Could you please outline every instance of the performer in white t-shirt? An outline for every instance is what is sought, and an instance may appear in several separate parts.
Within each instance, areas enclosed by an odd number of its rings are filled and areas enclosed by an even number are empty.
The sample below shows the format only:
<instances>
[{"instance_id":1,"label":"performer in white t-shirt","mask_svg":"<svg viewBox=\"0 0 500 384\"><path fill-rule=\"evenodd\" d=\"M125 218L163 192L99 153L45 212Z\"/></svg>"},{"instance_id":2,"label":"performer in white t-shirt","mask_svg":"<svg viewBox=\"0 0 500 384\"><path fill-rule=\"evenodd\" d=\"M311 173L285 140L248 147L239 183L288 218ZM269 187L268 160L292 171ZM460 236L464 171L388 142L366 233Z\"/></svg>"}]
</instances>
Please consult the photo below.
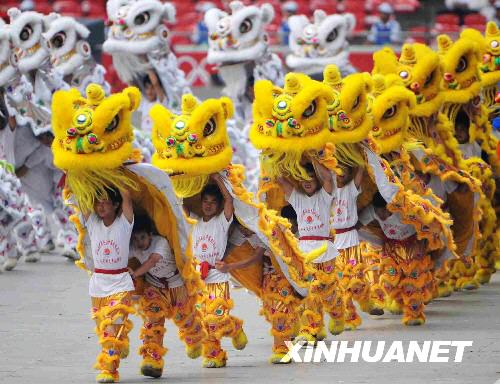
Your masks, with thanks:
<instances>
[{"instance_id":1,"label":"performer in white t-shirt","mask_svg":"<svg viewBox=\"0 0 500 384\"><path fill-rule=\"evenodd\" d=\"M423 291L425 282L421 269L426 252L426 240L418 240L414 226L403 223L399 213L391 213L387 208L387 203L378 191L374 196L371 205L364 209L359 218L360 224L367 225L373 221L377 221L384 234L382 252L380 260L380 275L379 282L385 294L385 300L391 312L397 313L403 311L403 324L408 325L420 325L425 322L424 307L425 308Z\"/></svg>"},{"instance_id":2,"label":"performer in white t-shirt","mask_svg":"<svg viewBox=\"0 0 500 384\"><path fill-rule=\"evenodd\" d=\"M132 235L132 243L129 258L135 258L142 264L135 271L131 271L131 275L134 280L144 275L146 281L140 304L140 314L143 320L143 328L140 334L143 344L139 350L143 358L141 365L141 373L145 376L157 378L162 376L164 363L163 358L167 350L163 346L163 341L165 330L165 319L170 319L179 327L179 335L182 341L186 346L186 352L189 357L194 359L200 356L202 351L202 341L206 335L202 322L202 314L196 306L197 297L189 294L179 271L169 243L166 238L154 234L153 224L150 218L146 216L137 216L135 220Z\"/></svg>"},{"instance_id":3,"label":"performer in white t-shirt","mask_svg":"<svg viewBox=\"0 0 500 384\"><path fill-rule=\"evenodd\" d=\"M191 237L193 254L200 264L201 276L206 285L206 291L204 295L202 309L205 327L209 334L203 345L203 367L210 368L217 368L226 366L227 354L221 347L220 341L222 337L230 337L235 348L239 350L244 349L247 343L247 338L242 327L243 321L229 314L233 305L229 290L229 274L216 268L216 262L223 259L227 245L229 228L233 218L234 209L232 197L219 174L212 174L211 179L216 184L209 184L201 191L201 207L202 215L194 226Z\"/></svg>"},{"instance_id":4,"label":"performer in white t-shirt","mask_svg":"<svg viewBox=\"0 0 500 384\"><path fill-rule=\"evenodd\" d=\"M333 177L329 170L318 162L314 160L304 166L310 178L300 182L300 189L296 188L290 181L283 177L278 178L278 182L285 192L286 199L296 212L297 216L299 239L299 246L303 252L309 252L324 247L325 251L312 262L316 270L316 280L311 286L306 302L304 314L301 318L302 322L296 341L306 343L324 339L326 335L323 322L323 312L330 314L329 331L333 334L338 334L342 332L344 327L344 307L341 289L339 285L335 268L335 262L338 252L330 238L330 217L331 207L334 199L333 190Z\"/></svg>"},{"instance_id":5,"label":"performer in white t-shirt","mask_svg":"<svg viewBox=\"0 0 500 384\"><path fill-rule=\"evenodd\" d=\"M342 168L342 175L337 175L334 184L334 200L332 210L332 221L331 225L335 232L334 247L339 251L339 255L336 259L336 267L342 288L345 307L345 318L344 329L353 330L361 325L361 319L353 303L353 299L357 301L364 312L369 312L373 309L370 304L370 287L367 280L366 267L361 255L358 232L355 226L358 222L357 205L357 199L361 191L361 185L364 173L364 169L360 167L356 169L346 166Z\"/></svg>"},{"instance_id":6,"label":"performer in white t-shirt","mask_svg":"<svg viewBox=\"0 0 500 384\"><path fill-rule=\"evenodd\" d=\"M125 358L128 354L129 348L128 334L132 327L132 323L127 316L134 311L131 305L131 293L135 288L127 267L130 243L134 218L132 200L129 191L118 191L109 189L107 199L98 200L94 206L94 212L82 212L90 241L90 246L94 268L89 285L89 292L92 303L92 316L96 322L96 330L102 350L97 359L96 366L101 372L97 377L97 382L110 382L102 381L112 376L115 383L119 380L118 368L121 358Z\"/></svg>"}]
</instances>

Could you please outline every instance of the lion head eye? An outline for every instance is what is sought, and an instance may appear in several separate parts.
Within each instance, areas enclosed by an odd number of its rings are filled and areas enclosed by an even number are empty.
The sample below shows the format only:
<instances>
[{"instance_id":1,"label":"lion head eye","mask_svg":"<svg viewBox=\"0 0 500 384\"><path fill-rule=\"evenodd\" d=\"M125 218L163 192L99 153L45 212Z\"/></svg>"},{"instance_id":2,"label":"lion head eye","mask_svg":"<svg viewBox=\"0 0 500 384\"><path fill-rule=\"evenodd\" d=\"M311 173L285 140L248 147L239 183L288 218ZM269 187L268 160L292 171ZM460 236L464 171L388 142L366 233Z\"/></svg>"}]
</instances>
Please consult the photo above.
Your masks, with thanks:
<instances>
[{"instance_id":1,"label":"lion head eye","mask_svg":"<svg viewBox=\"0 0 500 384\"><path fill-rule=\"evenodd\" d=\"M145 24L149 21L150 17L150 16L149 12L143 12L134 17L134 23L136 26L140 26Z\"/></svg>"},{"instance_id":2,"label":"lion head eye","mask_svg":"<svg viewBox=\"0 0 500 384\"><path fill-rule=\"evenodd\" d=\"M312 116L316 111L316 101L313 101L304 111L302 115L304 118L308 118Z\"/></svg>"},{"instance_id":3,"label":"lion head eye","mask_svg":"<svg viewBox=\"0 0 500 384\"><path fill-rule=\"evenodd\" d=\"M464 56L462 56L459 61L456 67L455 71L458 73L464 72L467 68L468 66L468 62L466 57Z\"/></svg>"},{"instance_id":4,"label":"lion head eye","mask_svg":"<svg viewBox=\"0 0 500 384\"><path fill-rule=\"evenodd\" d=\"M33 33L33 29L30 24L26 24L28 25L24 26L19 35L20 40L25 41L29 40L29 39Z\"/></svg>"},{"instance_id":5,"label":"lion head eye","mask_svg":"<svg viewBox=\"0 0 500 384\"><path fill-rule=\"evenodd\" d=\"M63 32L58 32L58 33L54 35L50 41L52 47L53 47L57 49L62 47L63 46L66 39L66 34Z\"/></svg>"},{"instance_id":6,"label":"lion head eye","mask_svg":"<svg viewBox=\"0 0 500 384\"><path fill-rule=\"evenodd\" d=\"M433 71L426 79L424 83L424 87L426 87L430 84L431 84L435 76L435 72L437 71Z\"/></svg>"},{"instance_id":7,"label":"lion head eye","mask_svg":"<svg viewBox=\"0 0 500 384\"><path fill-rule=\"evenodd\" d=\"M382 118L384 119L388 119L394 116L395 115L397 111L397 107L395 105L388 109L387 109Z\"/></svg>"},{"instance_id":8,"label":"lion head eye","mask_svg":"<svg viewBox=\"0 0 500 384\"><path fill-rule=\"evenodd\" d=\"M243 34L247 33L252 29L253 25L253 24L250 18L247 18L243 20L239 27L239 32Z\"/></svg>"},{"instance_id":9,"label":"lion head eye","mask_svg":"<svg viewBox=\"0 0 500 384\"><path fill-rule=\"evenodd\" d=\"M213 134L215 132L216 126L216 122L214 118L211 118L206 124L203 131L203 136L206 137Z\"/></svg>"},{"instance_id":10,"label":"lion head eye","mask_svg":"<svg viewBox=\"0 0 500 384\"><path fill-rule=\"evenodd\" d=\"M110 132L112 132L118 127L120 120L118 115L117 114L106 128L105 131L109 133Z\"/></svg>"},{"instance_id":11,"label":"lion head eye","mask_svg":"<svg viewBox=\"0 0 500 384\"><path fill-rule=\"evenodd\" d=\"M358 94L358 96L355 100L352 106L352 110L354 110L359 106L360 102L360 97Z\"/></svg>"},{"instance_id":12,"label":"lion head eye","mask_svg":"<svg viewBox=\"0 0 500 384\"><path fill-rule=\"evenodd\" d=\"M337 28L335 28L327 35L326 40L328 42L332 42L337 38L338 34Z\"/></svg>"}]
</instances>

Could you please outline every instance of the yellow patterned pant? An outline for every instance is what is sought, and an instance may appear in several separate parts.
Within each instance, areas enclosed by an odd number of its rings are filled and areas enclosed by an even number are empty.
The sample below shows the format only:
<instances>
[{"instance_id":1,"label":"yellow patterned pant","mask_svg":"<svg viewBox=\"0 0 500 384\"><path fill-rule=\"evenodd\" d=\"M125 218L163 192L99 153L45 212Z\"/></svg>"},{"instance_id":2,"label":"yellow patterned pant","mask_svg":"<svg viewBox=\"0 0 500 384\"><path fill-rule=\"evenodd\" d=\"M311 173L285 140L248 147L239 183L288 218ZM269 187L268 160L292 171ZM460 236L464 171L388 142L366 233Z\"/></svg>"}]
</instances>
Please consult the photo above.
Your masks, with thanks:
<instances>
[{"instance_id":1,"label":"yellow patterned pant","mask_svg":"<svg viewBox=\"0 0 500 384\"><path fill-rule=\"evenodd\" d=\"M201 344L206 334L202 322L202 315L196 305L197 297L188 295L188 291L184 285L176 288L158 288L146 283L140 302L140 307L139 312L143 320L143 325L140 331L140 338L144 344L138 349L143 358L142 366L147 365L159 369L163 368L163 357L167 351L163 346L163 342L164 334L166 330L164 326L165 319L172 319L179 329L179 336L186 346L188 356L193 353L193 357L197 357L194 353L197 349L201 349Z\"/></svg>"},{"instance_id":2,"label":"yellow patterned pant","mask_svg":"<svg viewBox=\"0 0 500 384\"><path fill-rule=\"evenodd\" d=\"M416 239L416 236L403 241L385 240L380 261L380 283L387 299L390 299L403 309L403 323L408 324L414 321L425 321L424 311L425 303L425 292L429 277L428 271L429 267L429 256L425 254L425 243Z\"/></svg>"},{"instance_id":3,"label":"yellow patterned pant","mask_svg":"<svg viewBox=\"0 0 500 384\"><path fill-rule=\"evenodd\" d=\"M233 302L230 298L229 285L228 281L223 283L210 283L206 284L206 290L202 302L203 323L207 332L207 337L203 343L203 357L209 359L221 362L227 359L226 353L221 347L220 340L224 337L235 338L242 330L243 321L235 316L230 315L230 311L233 307Z\"/></svg>"},{"instance_id":4,"label":"yellow patterned pant","mask_svg":"<svg viewBox=\"0 0 500 384\"><path fill-rule=\"evenodd\" d=\"M121 358L125 358L128 356L129 346L128 334L133 326L132 322L128 319L128 315L134 312L131 302L131 297L130 292L123 292L102 298L91 297L92 310L91 308L92 317L96 323L95 331L99 339L99 343L102 349L98 356L94 367L104 373L108 373L113 374L117 373Z\"/></svg>"},{"instance_id":5,"label":"yellow patterned pant","mask_svg":"<svg viewBox=\"0 0 500 384\"><path fill-rule=\"evenodd\" d=\"M356 327L361 323L361 317L356 313L356 309L353 303L353 299L357 301L364 312L370 312L370 285L368 281L367 270L366 266L362 258L359 246L355 246L339 250L339 254L336 259L336 267L340 285L342 289L345 307L345 321Z\"/></svg>"},{"instance_id":6,"label":"yellow patterned pant","mask_svg":"<svg viewBox=\"0 0 500 384\"><path fill-rule=\"evenodd\" d=\"M286 353L289 351L284 341L290 341L295 334L299 318L297 311L299 299L293 295L293 289L283 274L277 272L273 272L264 275L262 289L263 313L266 319L271 325L271 333L274 337L273 350L274 353Z\"/></svg>"},{"instance_id":7,"label":"yellow patterned pant","mask_svg":"<svg viewBox=\"0 0 500 384\"><path fill-rule=\"evenodd\" d=\"M315 279L311 286L309 294L305 301L301 318L301 324L300 333L307 333L315 336L324 328L323 315L324 312L328 313L332 320L343 329L345 308L342 296L342 291L338 282L337 274L335 270L335 258L326 262L312 264L315 270Z\"/></svg>"}]
</instances>

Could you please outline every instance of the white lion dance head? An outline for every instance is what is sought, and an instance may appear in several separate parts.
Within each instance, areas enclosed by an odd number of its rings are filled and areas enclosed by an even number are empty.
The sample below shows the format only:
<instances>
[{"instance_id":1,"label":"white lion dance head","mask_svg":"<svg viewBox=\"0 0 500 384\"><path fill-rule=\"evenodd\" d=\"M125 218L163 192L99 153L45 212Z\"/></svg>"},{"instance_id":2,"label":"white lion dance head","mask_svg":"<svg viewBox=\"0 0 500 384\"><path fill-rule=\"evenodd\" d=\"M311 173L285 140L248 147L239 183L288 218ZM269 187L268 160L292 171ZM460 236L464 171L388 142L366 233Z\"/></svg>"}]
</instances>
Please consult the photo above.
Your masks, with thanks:
<instances>
[{"instance_id":1,"label":"white lion dance head","mask_svg":"<svg viewBox=\"0 0 500 384\"><path fill-rule=\"evenodd\" d=\"M231 14L216 8L212 8L206 12L204 20L207 26L209 34L209 46L207 58L207 63L219 65L219 72L227 86L225 93L235 100L244 93L246 85L245 81L250 74L257 80L266 79L278 84L282 83L283 79L282 63L280 59L269 51L269 39L265 29L272 21L275 15L274 9L271 4L265 3L260 6L252 5L247 7L240 1L231 1L230 6Z\"/></svg>"},{"instance_id":2,"label":"white lion dance head","mask_svg":"<svg viewBox=\"0 0 500 384\"><path fill-rule=\"evenodd\" d=\"M0 87L4 86L16 75L16 70L12 63L11 51L10 46L10 36L9 27L0 17Z\"/></svg>"},{"instance_id":3,"label":"white lion dance head","mask_svg":"<svg viewBox=\"0 0 500 384\"><path fill-rule=\"evenodd\" d=\"M104 43L103 50L113 56L113 64L121 80L128 84L140 82L148 70L152 68L151 63L144 59L145 56L156 51L166 56L170 51L168 44L169 29L164 25L164 21L175 22L175 8L169 3L162 4L159 0L141 0L137 1L111 0L107 4L108 19L111 24L107 39Z\"/></svg>"},{"instance_id":4,"label":"white lion dance head","mask_svg":"<svg viewBox=\"0 0 500 384\"><path fill-rule=\"evenodd\" d=\"M121 80L130 85L135 85L144 91L144 81L147 75L150 79L153 71L158 78L164 94L159 95L159 100L170 109L176 110L180 107L182 94L190 92L184 73L179 69L175 55L171 52L168 44L169 32L165 22L175 22L175 9L173 5L168 3L163 4L158 0L110 0L107 4L108 19L111 24L107 39L102 47L104 51L112 55L113 59L113 64Z\"/></svg>"},{"instance_id":5,"label":"white lion dance head","mask_svg":"<svg viewBox=\"0 0 500 384\"><path fill-rule=\"evenodd\" d=\"M327 15L323 10L315 10L312 23L305 15L291 16L288 20L290 29L289 46L292 53L287 56L286 63L294 72L302 72L310 75L321 74L325 66L329 64L335 64L340 70L343 77L355 71L348 59L348 46L347 37L354 29L356 22L354 15L349 13L341 14Z\"/></svg>"},{"instance_id":6,"label":"white lion dance head","mask_svg":"<svg viewBox=\"0 0 500 384\"><path fill-rule=\"evenodd\" d=\"M104 79L105 71L103 67L97 64L93 58L91 47L87 40L90 34L88 28L71 17L62 16L56 13L52 13L44 18L45 30L43 36L48 49L50 53L50 59L52 66L52 70L59 76L63 77L70 86L76 87L83 93L89 83L96 83L102 86L108 94L109 92L109 86Z\"/></svg>"},{"instance_id":7,"label":"white lion dance head","mask_svg":"<svg viewBox=\"0 0 500 384\"><path fill-rule=\"evenodd\" d=\"M43 23L44 15L40 13L31 11L23 12L16 8L12 8L7 11L10 18L10 31L11 39L14 50L14 59L18 68L23 74L38 69L44 62L48 61L49 53L43 41L42 33L43 31Z\"/></svg>"},{"instance_id":8,"label":"white lion dance head","mask_svg":"<svg viewBox=\"0 0 500 384\"><path fill-rule=\"evenodd\" d=\"M242 2L233 0L230 4L231 14L216 8L208 10L204 18L206 24L209 32L209 47L207 59L208 63L221 65L238 63L248 61L252 61L264 54L268 47L268 38L265 28L273 19L275 15L274 8L269 4L265 3L260 6L244 6Z\"/></svg>"}]
</instances>

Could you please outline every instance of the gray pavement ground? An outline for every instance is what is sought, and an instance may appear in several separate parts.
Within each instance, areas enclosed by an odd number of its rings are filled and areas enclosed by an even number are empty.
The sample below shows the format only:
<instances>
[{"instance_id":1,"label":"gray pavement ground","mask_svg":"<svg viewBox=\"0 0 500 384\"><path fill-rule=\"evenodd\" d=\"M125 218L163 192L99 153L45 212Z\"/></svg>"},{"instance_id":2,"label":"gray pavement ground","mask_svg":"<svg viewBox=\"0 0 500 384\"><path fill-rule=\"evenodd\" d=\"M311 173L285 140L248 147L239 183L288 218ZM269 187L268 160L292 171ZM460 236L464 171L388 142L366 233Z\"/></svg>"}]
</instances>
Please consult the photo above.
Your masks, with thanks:
<instances>
[{"instance_id":1,"label":"gray pavement ground","mask_svg":"<svg viewBox=\"0 0 500 384\"><path fill-rule=\"evenodd\" d=\"M456 383L493 384L500 378L500 274L496 274L491 283L475 292L457 293L448 298L436 300L427 307L428 323L422 327L402 327L398 316L386 315L375 319L363 314L363 324L359 330L342 334L337 340L407 340L473 340L473 346L466 348L462 363L327 363L293 364L286 366L272 366L266 362L270 354L271 343L266 322L258 313L259 305L257 299L242 290L234 291L235 314L245 320L245 327L250 342L244 351L235 351L228 340L224 343L229 352L228 367L221 369L201 369L201 360L191 360L186 357L181 343L177 338L175 326L169 322L167 326L166 345L168 349L164 377L155 381L159 383L328 383ZM98 351L97 341L89 314L88 279L85 273L60 257L52 255L43 255L42 262L35 264L22 263L13 271L0 275L0 383L90 383L94 381L93 362ZM134 317L135 327L131 334L131 356L122 363L120 371L122 383L143 383L152 381L139 375L138 369L140 360L135 352L139 346L138 336L139 320Z\"/></svg>"}]
</instances>

